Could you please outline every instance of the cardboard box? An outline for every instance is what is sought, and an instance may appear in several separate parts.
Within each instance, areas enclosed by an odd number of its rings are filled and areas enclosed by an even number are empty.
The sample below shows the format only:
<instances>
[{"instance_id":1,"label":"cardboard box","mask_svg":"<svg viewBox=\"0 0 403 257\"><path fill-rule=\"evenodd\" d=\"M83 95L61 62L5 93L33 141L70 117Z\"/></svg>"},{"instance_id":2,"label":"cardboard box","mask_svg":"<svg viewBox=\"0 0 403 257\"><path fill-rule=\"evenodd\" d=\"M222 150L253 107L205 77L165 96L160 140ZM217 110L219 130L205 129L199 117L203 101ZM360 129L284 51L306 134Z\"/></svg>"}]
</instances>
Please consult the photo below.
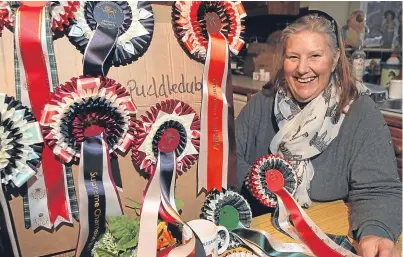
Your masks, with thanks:
<instances>
[{"instance_id":1,"label":"cardboard box","mask_svg":"<svg viewBox=\"0 0 403 257\"><path fill-rule=\"evenodd\" d=\"M143 114L146 109L167 98L174 98L184 101L200 112L203 65L192 60L187 56L179 45L173 33L171 22L171 6L153 4L153 8L155 19L154 35L148 51L136 62L127 66L111 68L108 77L112 78L124 85L129 87L134 101L139 111L138 115ZM79 223L75 222L72 227L64 226L52 233L43 230L35 233L30 229L25 229L23 219L23 204L22 197L11 199L10 204L21 251L23 257L30 257L46 255L70 250L75 248L78 235ZM140 202L147 182L135 169L132 164L130 151L128 156L119 158L124 192L119 195L126 215L133 216L134 212L125 206L130 204L129 198ZM198 198L196 190L197 166L195 165L184 175L177 180L176 196L185 202L182 216L186 221L199 217L201 205L205 198L203 193ZM59 82L63 83L82 74L82 56L65 37L54 42L59 78ZM0 40L0 92L4 92L10 95L15 95L14 78L13 33L4 30L3 36ZM73 168L77 195L78 193L78 165ZM172 86L175 83L177 87Z\"/></svg>"}]
</instances>

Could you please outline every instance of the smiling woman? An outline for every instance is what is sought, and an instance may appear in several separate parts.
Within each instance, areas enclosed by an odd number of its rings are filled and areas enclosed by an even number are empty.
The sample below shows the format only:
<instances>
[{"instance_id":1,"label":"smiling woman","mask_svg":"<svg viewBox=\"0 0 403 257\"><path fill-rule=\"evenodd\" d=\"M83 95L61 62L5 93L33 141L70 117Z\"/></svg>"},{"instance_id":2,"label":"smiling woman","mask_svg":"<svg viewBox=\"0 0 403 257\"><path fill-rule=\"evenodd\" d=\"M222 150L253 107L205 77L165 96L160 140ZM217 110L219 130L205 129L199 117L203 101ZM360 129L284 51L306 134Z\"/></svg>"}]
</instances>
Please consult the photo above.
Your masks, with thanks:
<instances>
[{"instance_id":1,"label":"smiling woman","mask_svg":"<svg viewBox=\"0 0 403 257\"><path fill-rule=\"evenodd\" d=\"M277 73L263 91L256 94L240 113L236 121L237 169L239 178L244 178L255 161L266 154L277 154L288 161L295 169L297 185L293 196L300 206L309 208L313 201L333 201L342 199L351 204L350 222L352 235L359 243L357 250L361 256L398 256L393 243L401 232L401 215L402 193L392 146L390 133L377 106L368 96L368 90L355 79L346 56L336 21L324 12L314 11L300 18L283 30L280 43ZM243 180L239 180L239 185L243 185Z\"/></svg>"}]
</instances>

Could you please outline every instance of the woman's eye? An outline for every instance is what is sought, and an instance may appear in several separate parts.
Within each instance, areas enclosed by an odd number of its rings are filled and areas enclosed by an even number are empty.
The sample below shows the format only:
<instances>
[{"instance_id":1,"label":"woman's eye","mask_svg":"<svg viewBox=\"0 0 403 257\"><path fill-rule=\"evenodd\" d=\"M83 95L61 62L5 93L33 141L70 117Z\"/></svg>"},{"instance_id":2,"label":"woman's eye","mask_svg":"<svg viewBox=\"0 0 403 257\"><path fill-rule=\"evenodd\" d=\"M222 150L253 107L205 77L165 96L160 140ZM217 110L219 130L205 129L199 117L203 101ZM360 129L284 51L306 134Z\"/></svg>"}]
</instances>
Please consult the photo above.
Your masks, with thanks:
<instances>
[{"instance_id":1,"label":"woman's eye","mask_svg":"<svg viewBox=\"0 0 403 257\"><path fill-rule=\"evenodd\" d=\"M295 56L289 56L286 58L293 60L297 59L299 57Z\"/></svg>"},{"instance_id":2,"label":"woman's eye","mask_svg":"<svg viewBox=\"0 0 403 257\"><path fill-rule=\"evenodd\" d=\"M319 54L315 54L311 56L314 58L317 58L321 56Z\"/></svg>"}]
</instances>

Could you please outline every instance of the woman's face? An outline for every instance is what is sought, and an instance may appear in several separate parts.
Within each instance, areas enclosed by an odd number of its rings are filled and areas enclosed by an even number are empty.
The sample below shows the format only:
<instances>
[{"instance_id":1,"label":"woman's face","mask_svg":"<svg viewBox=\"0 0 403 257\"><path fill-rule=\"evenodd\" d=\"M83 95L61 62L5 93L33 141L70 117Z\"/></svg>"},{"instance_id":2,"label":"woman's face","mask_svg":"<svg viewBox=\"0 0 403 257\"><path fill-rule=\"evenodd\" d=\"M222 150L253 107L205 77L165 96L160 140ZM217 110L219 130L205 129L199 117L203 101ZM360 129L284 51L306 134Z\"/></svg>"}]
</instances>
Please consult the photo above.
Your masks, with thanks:
<instances>
[{"instance_id":1,"label":"woman's face","mask_svg":"<svg viewBox=\"0 0 403 257\"><path fill-rule=\"evenodd\" d=\"M290 91L295 99L301 103L307 103L319 95L325 88L328 85L331 74L335 69L339 56L339 50L335 57L328 43L325 36L320 33L305 31L301 31L289 37L286 43L285 56L283 67L289 91Z\"/></svg>"}]
</instances>

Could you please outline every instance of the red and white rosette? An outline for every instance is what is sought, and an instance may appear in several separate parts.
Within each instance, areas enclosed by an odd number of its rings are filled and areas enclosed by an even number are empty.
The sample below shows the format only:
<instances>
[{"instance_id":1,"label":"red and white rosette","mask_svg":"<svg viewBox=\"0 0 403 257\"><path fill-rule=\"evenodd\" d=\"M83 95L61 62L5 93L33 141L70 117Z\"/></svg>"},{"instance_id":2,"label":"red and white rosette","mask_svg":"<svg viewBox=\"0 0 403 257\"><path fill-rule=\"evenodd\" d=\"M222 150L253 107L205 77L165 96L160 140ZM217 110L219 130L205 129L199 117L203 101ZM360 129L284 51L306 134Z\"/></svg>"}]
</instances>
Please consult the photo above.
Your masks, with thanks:
<instances>
[{"instance_id":1,"label":"red and white rosette","mask_svg":"<svg viewBox=\"0 0 403 257\"><path fill-rule=\"evenodd\" d=\"M45 105L40 122L42 126L44 139L55 155L62 161L66 163L80 163L79 183L80 199L79 203L80 215L80 232L77 247L76 256L89 256L94 245L99 236L105 232L106 217L122 215L122 210L114 179L112 175L111 154L124 153L129 150L133 140L134 126L134 120L137 109L127 89L111 79L103 77L98 78L81 76L62 85L56 89L49 103Z\"/></svg>"},{"instance_id":2,"label":"red and white rosette","mask_svg":"<svg viewBox=\"0 0 403 257\"><path fill-rule=\"evenodd\" d=\"M157 227L158 213L165 220L171 223L187 226L186 222L181 218L175 203L175 188L177 176L183 174L196 162L198 153L200 136L200 120L194 109L187 104L178 100L170 99L157 104L148 111L138 120L136 120L136 137L132 149L133 152L132 157L134 162L149 175L149 180L144 194L141 212L139 238L137 256L146 256L150 257L157 256L156 249ZM175 257L184 256L188 256L192 251L196 252L195 256L205 257L203 246L200 240L195 236L188 242L174 248L167 249L157 255L160 256L171 256Z\"/></svg>"},{"instance_id":3,"label":"red and white rosette","mask_svg":"<svg viewBox=\"0 0 403 257\"><path fill-rule=\"evenodd\" d=\"M273 155L265 155L257 160L253 166L246 180L249 188L254 196L267 206L272 207L277 206L279 213L277 224L284 232L308 248L310 252L317 256L342 257L359 257L336 243L325 234L308 216L293 197L295 190L296 183L295 172L290 164L279 156Z\"/></svg>"},{"instance_id":4,"label":"red and white rosette","mask_svg":"<svg viewBox=\"0 0 403 257\"><path fill-rule=\"evenodd\" d=\"M64 31L64 26L69 26L72 19L74 19L74 13L79 10L78 9L80 5L80 1L60 1L56 2L52 2L50 6L51 21L51 25L53 33L62 32Z\"/></svg>"},{"instance_id":5,"label":"red and white rosette","mask_svg":"<svg viewBox=\"0 0 403 257\"><path fill-rule=\"evenodd\" d=\"M45 105L40 122L43 127L44 139L51 148L56 156L66 163L73 162L77 164L80 158L81 144L85 139L86 135L84 130L89 126L94 125L98 127L103 127L106 138L109 148L109 153L113 153L118 150L124 153L129 149L133 140L134 126L134 116L137 112L137 108L133 102L127 89L112 79L102 77L96 78L80 76L79 78L74 78L57 88L51 99L50 103ZM94 109L83 109L86 107Z\"/></svg>"},{"instance_id":6,"label":"red and white rosette","mask_svg":"<svg viewBox=\"0 0 403 257\"><path fill-rule=\"evenodd\" d=\"M285 187L292 195L295 193L297 185L297 179L296 174L291 164L283 159L278 155L264 155L255 161L250 170L246 178L245 182L246 186L252 195L257 199L264 205L273 208L277 207L277 200L275 194L267 187L266 180L266 175L269 170L275 169L280 171L283 175L285 179Z\"/></svg>"},{"instance_id":7,"label":"red and white rosette","mask_svg":"<svg viewBox=\"0 0 403 257\"><path fill-rule=\"evenodd\" d=\"M176 1L174 7L172 16L173 20L173 28L180 44L185 50L191 58L204 63L207 57L209 37L206 30L207 22L205 15L210 12L215 13L218 15L222 25L220 31L227 39L229 49L230 49L233 54L237 55L245 43L242 38L245 30L244 19L247 15L241 1Z\"/></svg>"},{"instance_id":8,"label":"red and white rosette","mask_svg":"<svg viewBox=\"0 0 403 257\"><path fill-rule=\"evenodd\" d=\"M9 28L13 26L14 26L14 15L13 15L9 4L8 1L0 1L0 37L2 34L2 32L5 26Z\"/></svg>"},{"instance_id":9,"label":"red and white rosette","mask_svg":"<svg viewBox=\"0 0 403 257\"><path fill-rule=\"evenodd\" d=\"M201 136L200 153L198 167L198 191L216 189L220 191L228 186L237 187L236 162L236 152L234 126L233 93L231 82L227 81L229 56L231 52L237 55L244 45L242 38L244 30L243 20L247 15L240 1L178 1L174 3L172 17L174 31L179 43L190 57L205 64L203 75L203 91L201 115Z\"/></svg>"},{"instance_id":10,"label":"red and white rosette","mask_svg":"<svg viewBox=\"0 0 403 257\"><path fill-rule=\"evenodd\" d=\"M164 132L171 131L172 142L176 156L176 162L177 174L181 175L189 169L194 164L198 157L200 140L200 120L194 109L187 104L178 100L170 99L158 103L138 119L135 122L136 137L135 137L132 148L132 159L138 165L140 169L145 171L149 175L153 174L157 166L158 146Z\"/></svg>"}]
</instances>

